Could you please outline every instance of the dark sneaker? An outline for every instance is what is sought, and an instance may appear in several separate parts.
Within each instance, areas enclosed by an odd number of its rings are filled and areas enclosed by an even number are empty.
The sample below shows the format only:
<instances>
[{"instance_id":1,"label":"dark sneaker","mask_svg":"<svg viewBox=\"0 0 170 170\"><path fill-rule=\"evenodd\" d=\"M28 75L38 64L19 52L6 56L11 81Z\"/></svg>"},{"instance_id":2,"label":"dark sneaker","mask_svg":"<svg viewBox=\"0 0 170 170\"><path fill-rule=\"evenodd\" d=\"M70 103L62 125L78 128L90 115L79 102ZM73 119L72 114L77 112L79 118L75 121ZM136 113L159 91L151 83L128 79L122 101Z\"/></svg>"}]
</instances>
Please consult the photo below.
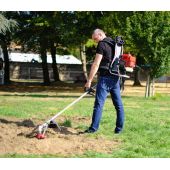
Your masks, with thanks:
<instances>
[{"instance_id":1,"label":"dark sneaker","mask_svg":"<svg viewBox=\"0 0 170 170\"><path fill-rule=\"evenodd\" d=\"M82 132L77 133L79 134L92 133L93 133L97 132L96 131L92 129L88 129Z\"/></svg>"},{"instance_id":2,"label":"dark sneaker","mask_svg":"<svg viewBox=\"0 0 170 170\"><path fill-rule=\"evenodd\" d=\"M120 134L122 132L120 131L114 131L115 134Z\"/></svg>"},{"instance_id":3,"label":"dark sneaker","mask_svg":"<svg viewBox=\"0 0 170 170\"><path fill-rule=\"evenodd\" d=\"M83 132L85 133L95 133L95 130L91 129L88 129Z\"/></svg>"}]
</instances>

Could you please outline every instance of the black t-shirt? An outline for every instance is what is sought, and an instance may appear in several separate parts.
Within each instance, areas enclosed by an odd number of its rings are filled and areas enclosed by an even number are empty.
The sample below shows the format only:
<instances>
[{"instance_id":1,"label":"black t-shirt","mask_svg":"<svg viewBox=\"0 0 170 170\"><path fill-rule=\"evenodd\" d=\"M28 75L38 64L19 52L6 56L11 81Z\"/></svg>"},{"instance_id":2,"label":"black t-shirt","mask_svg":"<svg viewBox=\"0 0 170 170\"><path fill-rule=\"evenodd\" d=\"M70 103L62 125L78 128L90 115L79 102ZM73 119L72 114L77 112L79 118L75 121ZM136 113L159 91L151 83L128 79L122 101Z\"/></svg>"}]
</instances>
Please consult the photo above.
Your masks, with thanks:
<instances>
[{"instance_id":1,"label":"black t-shirt","mask_svg":"<svg viewBox=\"0 0 170 170\"><path fill-rule=\"evenodd\" d=\"M104 40L99 42L97 46L96 53L103 55L104 57L110 59L112 57L113 51L113 47L110 46L112 45L110 45L106 42L102 42L104 41L107 40L105 41L113 42L113 40L109 37L107 37L103 39Z\"/></svg>"},{"instance_id":2,"label":"black t-shirt","mask_svg":"<svg viewBox=\"0 0 170 170\"><path fill-rule=\"evenodd\" d=\"M97 46L96 53L103 55L99 68L99 72L102 73L107 70L109 69L105 69L109 66L109 64L111 61L114 55L114 46L113 46L106 42L102 42L105 41L105 40L111 42L113 45L114 43L114 41L109 37L107 37L103 39L103 41L100 41Z\"/></svg>"}]
</instances>

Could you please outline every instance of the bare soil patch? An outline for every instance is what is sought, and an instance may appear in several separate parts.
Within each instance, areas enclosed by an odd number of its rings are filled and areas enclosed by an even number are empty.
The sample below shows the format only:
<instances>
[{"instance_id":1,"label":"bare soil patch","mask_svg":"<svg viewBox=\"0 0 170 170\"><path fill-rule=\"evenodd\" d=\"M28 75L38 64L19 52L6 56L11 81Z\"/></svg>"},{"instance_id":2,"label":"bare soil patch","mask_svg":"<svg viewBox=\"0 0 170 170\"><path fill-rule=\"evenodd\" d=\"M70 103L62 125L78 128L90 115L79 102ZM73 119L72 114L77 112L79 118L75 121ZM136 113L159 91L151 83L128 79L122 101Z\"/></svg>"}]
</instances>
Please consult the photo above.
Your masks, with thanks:
<instances>
[{"instance_id":1,"label":"bare soil patch","mask_svg":"<svg viewBox=\"0 0 170 170\"><path fill-rule=\"evenodd\" d=\"M53 129L48 128L46 134L46 138L42 140L38 140L37 138L30 136L30 134L33 130L40 122L36 119L34 122L30 119L25 120L16 118L9 118L5 117L0 119L0 155L11 154L23 154L25 155L30 154L34 154L38 155L45 154L58 155L67 156L67 157L71 155L82 154L87 151L92 151L100 153L112 153L114 149L115 149L119 146L119 142L114 140L109 140L104 138L100 136L93 138L86 134L78 134L78 131L76 129L67 127L61 127L62 131L60 132Z\"/></svg>"}]
</instances>

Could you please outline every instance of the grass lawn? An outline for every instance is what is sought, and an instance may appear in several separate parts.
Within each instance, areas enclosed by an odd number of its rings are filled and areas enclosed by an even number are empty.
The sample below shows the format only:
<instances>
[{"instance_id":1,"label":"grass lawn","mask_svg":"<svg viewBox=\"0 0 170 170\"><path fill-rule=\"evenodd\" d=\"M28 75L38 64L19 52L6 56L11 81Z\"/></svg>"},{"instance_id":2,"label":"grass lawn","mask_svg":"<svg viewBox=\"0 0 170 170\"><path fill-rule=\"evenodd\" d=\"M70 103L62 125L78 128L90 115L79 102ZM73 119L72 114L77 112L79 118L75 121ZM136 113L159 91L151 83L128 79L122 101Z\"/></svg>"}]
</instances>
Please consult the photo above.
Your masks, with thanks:
<instances>
[{"instance_id":1,"label":"grass lawn","mask_svg":"<svg viewBox=\"0 0 170 170\"><path fill-rule=\"evenodd\" d=\"M112 105L111 99L109 96L104 106L103 112L103 116L101 122L99 131L93 135L89 135L89 138L93 138L97 136L103 136L108 139L113 139L121 142L118 148L114 149L112 153L108 154L102 153L97 153L89 151L76 155L69 155L66 157L91 157L130 158L143 158L147 158L151 157L158 158L170 158L170 95L162 94L156 94L154 98L147 99L142 96L130 96L122 95L125 111L125 125L123 133L119 135L115 135L113 132L115 127L115 118L116 120L115 110ZM0 117L13 117L26 119L31 118L39 119L43 121L51 117L62 109L78 97L81 93L66 93L68 94L56 93L18 93L0 94ZM87 122L81 121L75 123L73 118L78 117L84 117L90 121L94 102L94 98L90 96L87 96L80 101L62 114L61 117L63 117L71 124L73 128L77 128L81 130L85 130L89 125ZM15 155L5 155L7 157L24 157L26 156L17 154ZM57 155L44 155L41 157L58 157ZM30 155L29 157L40 157L37 155ZM2 158L4 155L1 155ZM59 157L62 157L60 154Z\"/></svg>"}]
</instances>

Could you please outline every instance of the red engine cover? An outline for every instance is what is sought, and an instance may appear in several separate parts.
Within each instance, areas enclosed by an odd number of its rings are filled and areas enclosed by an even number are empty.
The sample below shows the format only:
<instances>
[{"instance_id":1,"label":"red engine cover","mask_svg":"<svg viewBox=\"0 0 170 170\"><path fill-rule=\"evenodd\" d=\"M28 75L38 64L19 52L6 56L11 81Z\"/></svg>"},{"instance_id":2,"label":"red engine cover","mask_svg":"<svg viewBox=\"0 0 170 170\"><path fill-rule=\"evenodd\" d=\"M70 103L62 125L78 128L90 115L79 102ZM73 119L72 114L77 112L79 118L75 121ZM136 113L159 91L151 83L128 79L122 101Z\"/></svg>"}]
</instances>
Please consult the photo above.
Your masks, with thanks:
<instances>
[{"instance_id":1,"label":"red engine cover","mask_svg":"<svg viewBox=\"0 0 170 170\"><path fill-rule=\"evenodd\" d=\"M123 54L122 56L122 60L126 61L125 62L125 67L133 67L131 68L135 67L136 63L136 57L135 57L130 54Z\"/></svg>"}]
</instances>

